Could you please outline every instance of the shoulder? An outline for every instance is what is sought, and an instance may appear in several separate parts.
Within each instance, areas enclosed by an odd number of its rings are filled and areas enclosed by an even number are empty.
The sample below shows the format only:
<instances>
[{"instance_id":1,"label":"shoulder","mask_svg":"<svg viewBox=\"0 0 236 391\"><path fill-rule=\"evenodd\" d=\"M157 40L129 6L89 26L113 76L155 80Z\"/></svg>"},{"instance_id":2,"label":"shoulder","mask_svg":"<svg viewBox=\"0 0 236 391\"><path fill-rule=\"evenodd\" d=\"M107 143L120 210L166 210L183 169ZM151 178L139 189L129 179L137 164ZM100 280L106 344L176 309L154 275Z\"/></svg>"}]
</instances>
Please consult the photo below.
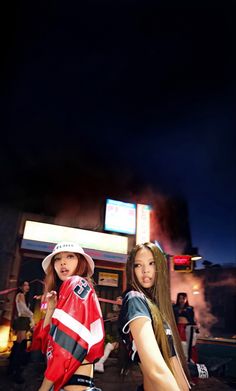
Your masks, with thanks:
<instances>
[{"instance_id":1,"label":"shoulder","mask_svg":"<svg viewBox=\"0 0 236 391\"><path fill-rule=\"evenodd\" d=\"M60 290L60 296L66 298L68 298L75 295L78 298L83 300L85 299L87 300L90 295L95 292L93 286L88 282L86 278L79 276L74 276L70 277L65 281L62 283Z\"/></svg>"},{"instance_id":2,"label":"shoulder","mask_svg":"<svg viewBox=\"0 0 236 391\"><path fill-rule=\"evenodd\" d=\"M24 294L22 292L18 292L16 296L16 301L18 301L24 299Z\"/></svg>"},{"instance_id":3,"label":"shoulder","mask_svg":"<svg viewBox=\"0 0 236 391\"><path fill-rule=\"evenodd\" d=\"M146 300L145 295L139 292L135 291L129 291L123 296L123 300L119 318L120 329L125 330L127 325L133 320L142 317L149 318L147 319L151 320L151 313Z\"/></svg>"},{"instance_id":4,"label":"shoulder","mask_svg":"<svg viewBox=\"0 0 236 391\"><path fill-rule=\"evenodd\" d=\"M126 292L123 298L123 303L129 301L138 301L140 300L146 302L146 299L144 294L140 292L132 290L131 290L127 292Z\"/></svg>"},{"instance_id":5,"label":"shoulder","mask_svg":"<svg viewBox=\"0 0 236 391\"><path fill-rule=\"evenodd\" d=\"M147 301L145 295L142 293L137 291L131 290L124 295L122 303L122 308L131 309L132 307L134 311L135 310L148 307Z\"/></svg>"}]
</instances>

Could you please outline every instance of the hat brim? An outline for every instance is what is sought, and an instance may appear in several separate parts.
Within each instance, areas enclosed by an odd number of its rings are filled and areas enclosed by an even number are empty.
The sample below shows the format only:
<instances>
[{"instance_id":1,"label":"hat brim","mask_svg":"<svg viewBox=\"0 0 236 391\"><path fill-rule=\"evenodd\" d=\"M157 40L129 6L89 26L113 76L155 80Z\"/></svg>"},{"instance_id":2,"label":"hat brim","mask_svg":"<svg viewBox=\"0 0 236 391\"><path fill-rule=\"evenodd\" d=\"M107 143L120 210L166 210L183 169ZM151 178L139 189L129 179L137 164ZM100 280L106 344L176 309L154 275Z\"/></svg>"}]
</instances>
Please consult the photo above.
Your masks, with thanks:
<instances>
[{"instance_id":1,"label":"hat brim","mask_svg":"<svg viewBox=\"0 0 236 391\"><path fill-rule=\"evenodd\" d=\"M93 275L94 271L94 262L93 260L88 254L84 253L75 252L71 251L76 254L81 255L85 258L88 264L88 276L90 277ZM45 273L46 274L47 274L47 270L54 256L59 253L62 252L61 249L59 250L54 252L45 257L42 263L42 267Z\"/></svg>"}]
</instances>

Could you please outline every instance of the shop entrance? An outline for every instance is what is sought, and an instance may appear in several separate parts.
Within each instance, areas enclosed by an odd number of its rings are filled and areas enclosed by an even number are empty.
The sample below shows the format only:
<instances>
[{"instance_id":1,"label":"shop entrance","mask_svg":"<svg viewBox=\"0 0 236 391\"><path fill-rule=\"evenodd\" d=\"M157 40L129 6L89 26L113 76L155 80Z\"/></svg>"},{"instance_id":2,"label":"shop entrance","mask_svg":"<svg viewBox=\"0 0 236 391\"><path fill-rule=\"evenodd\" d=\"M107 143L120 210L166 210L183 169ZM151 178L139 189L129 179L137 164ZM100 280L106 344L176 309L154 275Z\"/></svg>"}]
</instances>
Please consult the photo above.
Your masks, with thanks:
<instances>
[{"instance_id":1,"label":"shop entrance","mask_svg":"<svg viewBox=\"0 0 236 391\"><path fill-rule=\"evenodd\" d=\"M124 271L120 269L109 268L96 266L94 275L95 287L96 292L99 298L109 300L116 301L117 297L122 295L123 287L123 275ZM104 302L100 301L100 303L103 315L105 330L108 339L116 339L117 331L117 319L119 312L119 306L113 304L108 302Z\"/></svg>"}]
</instances>

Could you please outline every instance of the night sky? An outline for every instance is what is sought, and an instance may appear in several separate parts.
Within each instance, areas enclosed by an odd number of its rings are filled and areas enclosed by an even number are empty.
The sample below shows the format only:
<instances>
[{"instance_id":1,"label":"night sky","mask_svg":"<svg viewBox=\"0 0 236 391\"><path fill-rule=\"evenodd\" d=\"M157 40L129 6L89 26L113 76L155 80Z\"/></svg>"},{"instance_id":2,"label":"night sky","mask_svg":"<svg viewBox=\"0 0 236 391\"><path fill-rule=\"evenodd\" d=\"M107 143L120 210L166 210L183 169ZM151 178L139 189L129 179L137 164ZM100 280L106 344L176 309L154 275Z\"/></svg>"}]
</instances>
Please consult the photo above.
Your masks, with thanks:
<instances>
[{"instance_id":1,"label":"night sky","mask_svg":"<svg viewBox=\"0 0 236 391\"><path fill-rule=\"evenodd\" d=\"M2 137L0 146L1 166L1 202L40 213L49 205L70 194L80 197L89 197L93 194L128 199L131 193L141 193L151 188L154 193L185 197L188 203L193 245L205 259L214 263L236 263L235 117L236 67L235 44L235 10L230 1L201 1L195 2L167 1L59 1L49 1L8 3L2 15L3 21L1 79Z\"/></svg>"}]
</instances>

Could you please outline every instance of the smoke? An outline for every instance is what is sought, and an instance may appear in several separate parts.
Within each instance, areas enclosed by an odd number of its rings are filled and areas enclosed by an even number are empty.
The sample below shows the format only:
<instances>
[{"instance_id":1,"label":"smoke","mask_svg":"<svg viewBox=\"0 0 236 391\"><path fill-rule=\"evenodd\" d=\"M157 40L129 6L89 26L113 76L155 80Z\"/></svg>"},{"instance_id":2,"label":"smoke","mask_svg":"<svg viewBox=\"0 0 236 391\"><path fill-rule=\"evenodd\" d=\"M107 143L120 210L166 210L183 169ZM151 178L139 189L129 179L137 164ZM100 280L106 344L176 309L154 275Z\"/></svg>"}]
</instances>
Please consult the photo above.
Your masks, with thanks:
<instances>
[{"instance_id":1,"label":"smoke","mask_svg":"<svg viewBox=\"0 0 236 391\"><path fill-rule=\"evenodd\" d=\"M170 202L170 198L166 195L157 190L154 191L151 186L148 186L140 192L130 194L131 201L137 203L149 205L151 206L150 224L150 240L153 241L157 240L159 242L166 253L171 254L181 253L186 246L186 239L183 234L183 230L179 226L178 220L176 215L176 211L178 210L177 200L176 199ZM183 200L181 201L184 203L186 202Z\"/></svg>"},{"instance_id":2,"label":"smoke","mask_svg":"<svg viewBox=\"0 0 236 391\"><path fill-rule=\"evenodd\" d=\"M151 204L153 208L153 212L151 215L151 241L157 240L161 245L166 254L172 255L181 254L186 254L187 249L191 246L191 238L189 230L188 213L185 201L177 198L173 200L160 193L154 193L150 188L145 190L144 194L138 197L138 202L142 203ZM170 269L171 300L175 303L178 292L186 292L188 296L189 304L194 307L195 316L200 332L199 336L206 337L210 335L211 327L217 322L217 318L211 313L211 304L205 300L205 293L204 276L197 276L190 272L175 272L171 266ZM168 258L171 260L171 256Z\"/></svg>"},{"instance_id":3,"label":"smoke","mask_svg":"<svg viewBox=\"0 0 236 391\"><path fill-rule=\"evenodd\" d=\"M151 189L147 189L145 193L147 199L146 203L151 204L153 208L151 215L151 226L150 237L151 241L157 240L161 245L166 254L185 254L186 248L191 247L190 236L188 230L188 222L187 209L182 207L185 206L185 201L178 199L169 199L166 195L159 193L154 193ZM179 217L180 209L182 214L181 220Z\"/></svg>"},{"instance_id":4,"label":"smoke","mask_svg":"<svg viewBox=\"0 0 236 391\"><path fill-rule=\"evenodd\" d=\"M226 286L235 288L236 286L236 278L234 277L227 277L222 280L222 279L219 281L212 282L208 282L208 286L215 287L224 287Z\"/></svg>"},{"instance_id":5,"label":"smoke","mask_svg":"<svg viewBox=\"0 0 236 391\"><path fill-rule=\"evenodd\" d=\"M211 333L210 332L211 327L217 322L217 318L211 313L211 307L210 303L205 300L204 277L200 277L196 276L191 273L178 272L171 270L170 274L171 286L171 298L174 304L176 301L176 297L179 292L186 292L188 296L188 301L190 305L194 307L195 316L197 324L199 325L200 337L209 337Z\"/></svg>"},{"instance_id":6,"label":"smoke","mask_svg":"<svg viewBox=\"0 0 236 391\"><path fill-rule=\"evenodd\" d=\"M74 196L70 196L62 199L59 207L56 212L56 216L54 222L59 225L63 225L85 229L93 230L102 229L102 218L103 211L101 203L98 199L95 203L95 201L89 200L85 200L81 201L78 197Z\"/></svg>"}]
</instances>

